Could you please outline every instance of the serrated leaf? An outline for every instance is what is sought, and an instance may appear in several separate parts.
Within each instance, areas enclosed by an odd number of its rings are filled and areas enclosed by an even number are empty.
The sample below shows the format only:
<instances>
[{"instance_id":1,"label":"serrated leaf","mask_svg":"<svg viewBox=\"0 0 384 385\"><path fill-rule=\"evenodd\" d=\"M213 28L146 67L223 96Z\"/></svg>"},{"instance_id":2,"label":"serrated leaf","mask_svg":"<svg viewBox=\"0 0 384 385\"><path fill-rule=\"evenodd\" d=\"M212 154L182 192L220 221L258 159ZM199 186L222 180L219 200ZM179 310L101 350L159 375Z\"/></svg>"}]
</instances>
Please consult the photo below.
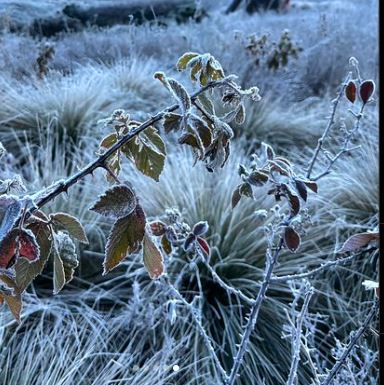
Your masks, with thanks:
<instances>
[{"instance_id":1,"label":"serrated leaf","mask_svg":"<svg viewBox=\"0 0 384 385\"><path fill-rule=\"evenodd\" d=\"M28 225L28 229L32 231L35 237L40 249L40 258L36 261L30 262L20 257L16 262L15 266L16 278L16 283L21 293L25 291L25 290L33 280L37 276L41 273L50 255L52 246L52 236L50 228L46 223L40 222L35 222Z\"/></svg>"},{"instance_id":2,"label":"serrated leaf","mask_svg":"<svg viewBox=\"0 0 384 385\"><path fill-rule=\"evenodd\" d=\"M61 212L55 213L50 215L50 218L54 225L55 226L60 227L66 230L70 236L76 239L85 244L89 243L84 229L82 225L77 218L66 213Z\"/></svg>"},{"instance_id":3,"label":"serrated leaf","mask_svg":"<svg viewBox=\"0 0 384 385\"><path fill-rule=\"evenodd\" d=\"M299 248L301 240L299 235L293 228L289 226L285 228L284 233L284 243L289 250L293 252L294 252Z\"/></svg>"},{"instance_id":4,"label":"serrated leaf","mask_svg":"<svg viewBox=\"0 0 384 385\"><path fill-rule=\"evenodd\" d=\"M137 203L135 210L130 214L117 220L114 224L108 238L106 246L106 256L103 264L104 268L104 274L106 274L117 266L129 255L138 251L140 247L144 237L146 220L145 215L140 205Z\"/></svg>"},{"instance_id":5,"label":"serrated leaf","mask_svg":"<svg viewBox=\"0 0 384 385\"><path fill-rule=\"evenodd\" d=\"M199 137L200 141L205 148L209 146L211 144L212 140L212 136L211 131L206 122L198 116L194 114L190 114L188 118L188 126L192 132L196 134Z\"/></svg>"},{"instance_id":6,"label":"serrated leaf","mask_svg":"<svg viewBox=\"0 0 384 385\"><path fill-rule=\"evenodd\" d=\"M39 259L40 254L39 247L36 241L34 234L30 230L24 229L14 229L0 242L0 268L9 268L12 263L17 261L15 259L16 256L27 259L30 262L34 261Z\"/></svg>"},{"instance_id":7,"label":"serrated leaf","mask_svg":"<svg viewBox=\"0 0 384 385\"><path fill-rule=\"evenodd\" d=\"M134 162L139 171L159 182L159 177L164 167L165 161L165 145L160 136L154 128L151 130L147 131L144 135L133 139L123 146L123 152L130 160Z\"/></svg>"},{"instance_id":8,"label":"serrated leaf","mask_svg":"<svg viewBox=\"0 0 384 385\"><path fill-rule=\"evenodd\" d=\"M182 120L182 116L180 114L174 113L168 113L164 115L163 120L163 126L166 133L168 133L172 131L176 131L180 129L180 125Z\"/></svg>"},{"instance_id":9,"label":"serrated leaf","mask_svg":"<svg viewBox=\"0 0 384 385\"><path fill-rule=\"evenodd\" d=\"M178 60L176 66L179 71L184 70L186 69L189 62L195 57L199 56L199 54L198 53L190 52L186 52L188 53L184 53Z\"/></svg>"},{"instance_id":10,"label":"serrated leaf","mask_svg":"<svg viewBox=\"0 0 384 385\"><path fill-rule=\"evenodd\" d=\"M364 247L370 243L372 241L378 240L379 238L379 233L377 232L363 232L365 233L361 233L353 235L346 240L342 247L338 252L340 253L353 251L358 250Z\"/></svg>"},{"instance_id":11,"label":"serrated leaf","mask_svg":"<svg viewBox=\"0 0 384 385\"><path fill-rule=\"evenodd\" d=\"M16 197L12 195L4 195L0 197L0 241L2 241L9 232L10 232L14 225L22 210L22 205L20 200Z\"/></svg>"},{"instance_id":12,"label":"serrated leaf","mask_svg":"<svg viewBox=\"0 0 384 385\"><path fill-rule=\"evenodd\" d=\"M207 97L205 93L203 93L198 96L198 99L203 106L209 113L214 115L215 113L214 105L213 104L211 100Z\"/></svg>"},{"instance_id":13,"label":"serrated leaf","mask_svg":"<svg viewBox=\"0 0 384 385\"><path fill-rule=\"evenodd\" d=\"M106 165L110 171L111 170L114 174L118 176L121 170L121 151L119 150L112 155L107 159L106 164ZM115 182L115 178L112 177L108 171L106 174L106 178L108 182L113 183Z\"/></svg>"},{"instance_id":14,"label":"serrated leaf","mask_svg":"<svg viewBox=\"0 0 384 385\"><path fill-rule=\"evenodd\" d=\"M164 266L162 254L151 238L146 232L144 236L143 247L143 261L147 271L151 279L158 279L164 272Z\"/></svg>"},{"instance_id":15,"label":"serrated leaf","mask_svg":"<svg viewBox=\"0 0 384 385\"><path fill-rule=\"evenodd\" d=\"M126 185L116 185L105 191L98 199L90 209L91 210L108 217L117 218L122 217L128 215L133 212L137 204L136 195L130 187Z\"/></svg>"}]
</instances>

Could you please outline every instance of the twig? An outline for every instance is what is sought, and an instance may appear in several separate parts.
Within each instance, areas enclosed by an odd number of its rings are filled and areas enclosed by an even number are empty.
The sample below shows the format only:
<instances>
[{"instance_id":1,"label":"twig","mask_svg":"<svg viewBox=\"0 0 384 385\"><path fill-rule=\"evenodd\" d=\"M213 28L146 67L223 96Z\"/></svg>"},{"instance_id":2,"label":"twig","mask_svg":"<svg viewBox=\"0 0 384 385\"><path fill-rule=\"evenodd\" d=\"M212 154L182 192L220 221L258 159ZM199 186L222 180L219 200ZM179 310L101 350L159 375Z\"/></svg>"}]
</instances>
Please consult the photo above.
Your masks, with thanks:
<instances>
[{"instance_id":1,"label":"twig","mask_svg":"<svg viewBox=\"0 0 384 385\"><path fill-rule=\"evenodd\" d=\"M98 168L105 167L106 160L130 140L155 123L162 119L165 114L174 111L180 107L177 103L159 112L122 137L111 147L105 152L78 172L77 173L62 181L56 183L46 189L47 193L40 198L36 200L35 205L27 211L25 218L28 218L32 213L45 205L67 190L88 175L93 173ZM225 78L221 80L211 82L203 87L191 96L192 100L196 99L198 95L210 89L227 83L227 79ZM20 222L20 218L16 223L16 225Z\"/></svg>"},{"instance_id":2,"label":"twig","mask_svg":"<svg viewBox=\"0 0 384 385\"><path fill-rule=\"evenodd\" d=\"M346 347L343 353L336 363L330 371L327 376L322 385L330 385L332 381L338 373L344 364L347 358L358 341L363 334L367 329L375 316L379 308L379 299L375 299L372 307L365 320L358 330L353 334L349 343Z\"/></svg>"},{"instance_id":3,"label":"twig","mask_svg":"<svg viewBox=\"0 0 384 385\"><path fill-rule=\"evenodd\" d=\"M243 300L247 303L251 305L255 302L255 300L245 295L242 291L231 286L224 282L204 257L205 256L200 256L200 259L209 271L211 273L213 280L217 283L224 289L228 292L233 294L237 296Z\"/></svg>"},{"instance_id":4,"label":"twig","mask_svg":"<svg viewBox=\"0 0 384 385\"><path fill-rule=\"evenodd\" d=\"M251 334L255 327L260 309L263 302L265 298L265 295L270 283L274 267L278 259L279 255L284 243L283 238L281 238L275 252L272 256L267 255L266 260L266 267L265 276L257 296L255 300L252 305L250 313L249 318L245 327L245 331L243 335L236 355L234 358L234 362L226 385L233 385L235 381L242 363L245 354L247 350L247 348Z\"/></svg>"},{"instance_id":5,"label":"twig","mask_svg":"<svg viewBox=\"0 0 384 385\"><path fill-rule=\"evenodd\" d=\"M335 266L342 265L353 260L354 259L364 253L370 252L377 249L375 247L371 247L358 253L356 253L347 257L341 258L331 261L329 261L320 266L319 267L304 273L292 274L293 275L276 276L271 278L271 283L282 282L300 279L307 278L318 273L323 271L330 267Z\"/></svg>"},{"instance_id":6,"label":"twig","mask_svg":"<svg viewBox=\"0 0 384 385\"><path fill-rule=\"evenodd\" d=\"M302 331L302 327L308 308L310 300L313 294L313 291L311 287L305 294L304 302L296 321L296 326L293 331L292 336L292 344L293 350L292 355L293 359L292 359L290 371L288 379L285 385L294 385L296 380L297 374L297 370L300 359L301 341Z\"/></svg>"},{"instance_id":7,"label":"twig","mask_svg":"<svg viewBox=\"0 0 384 385\"><path fill-rule=\"evenodd\" d=\"M165 276L164 279L168 288L169 288L171 292L189 311L194 321L198 328L200 333L203 338L207 348L210 354L214 361L215 365L219 371L222 378L225 383L228 378L228 376L225 370L221 364L219 359L212 345L211 339L208 335L204 327L201 322L200 318L196 314L196 310L194 306L186 300L170 281L169 278Z\"/></svg>"},{"instance_id":8,"label":"twig","mask_svg":"<svg viewBox=\"0 0 384 385\"><path fill-rule=\"evenodd\" d=\"M336 111L340 100L344 93L349 80L352 74L349 72L337 96L333 101L333 105L332 109L331 114L326 127L322 135L318 140L317 146L311 159L309 165L306 176L310 180L313 168L318 156L321 149L330 129L334 123Z\"/></svg>"},{"instance_id":9,"label":"twig","mask_svg":"<svg viewBox=\"0 0 384 385\"><path fill-rule=\"evenodd\" d=\"M366 103L363 103L359 112L356 116L356 122L354 128L349 132L344 141L343 147L340 150L337 154L329 159L329 163L326 169L318 175L312 178L313 181L316 181L325 176L329 174L331 169L336 161L341 157L344 153L349 152L361 147L362 146L356 146L348 149L348 145L355 134L359 129L360 125L360 123Z\"/></svg>"}]
</instances>

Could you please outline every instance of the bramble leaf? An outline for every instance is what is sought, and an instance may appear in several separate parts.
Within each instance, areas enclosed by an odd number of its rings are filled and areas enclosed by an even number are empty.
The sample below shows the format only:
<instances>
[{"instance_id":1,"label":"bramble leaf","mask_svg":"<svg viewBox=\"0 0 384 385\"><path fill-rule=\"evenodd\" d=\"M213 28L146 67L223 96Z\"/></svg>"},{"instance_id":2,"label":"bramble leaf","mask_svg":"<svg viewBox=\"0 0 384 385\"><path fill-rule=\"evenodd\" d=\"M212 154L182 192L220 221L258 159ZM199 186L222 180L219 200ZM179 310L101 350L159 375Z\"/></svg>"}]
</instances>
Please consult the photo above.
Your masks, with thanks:
<instances>
[{"instance_id":1,"label":"bramble leaf","mask_svg":"<svg viewBox=\"0 0 384 385\"><path fill-rule=\"evenodd\" d=\"M13 227L17 219L21 213L22 207L21 202L16 196L10 195L4 195L0 197L0 240L1 242Z\"/></svg>"},{"instance_id":2,"label":"bramble leaf","mask_svg":"<svg viewBox=\"0 0 384 385\"><path fill-rule=\"evenodd\" d=\"M98 199L90 209L91 210L108 217L117 218L125 216L131 214L135 208L137 204L137 200L134 192L129 186L125 185L116 185L105 191Z\"/></svg>"},{"instance_id":3,"label":"bramble leaf","mask_svg":"<svg viewBox=\"0 0 384 385\"><path fill-rule=\"evenodd\" d=\"M113 226L108 238L106 246L106 256L103 264L104 268L104 275L113 269L118 265L129 255L138 251L140 247L144 237L146 220L144 212L139 204L137 204L135 209L132 213L117 220Z\"/></svg>"},{"instance_id":4,"label":"bramble leaf","mask_svg":"<svg viewBox=\"0 0 384 385\"><path fill-rule=\"evenodd\" d=\"M6 236L0 243L0 268L9 268L11 264L15 261L14 257L21 257L27 259L30 263L38 259L40 255L39 246L36 241L34 234L30 230L24 229L13 229Z\"/></svg>"},{"instance_id":5,"label":"bramble leaf","mask_svg":"<svg viewBox=\"0 0 384 385\"><path fill-rule=\"evenodd\" d=\"M43 222L36 221L28 225L27 229L31 230L35 237L40 249L40 258L36 261L30 262L20 257L16 262L15 266L16 278L16 283L21 293L26 289L36 276L38 276L42 271L50 255L52 246L52 235L50 226Z\"/></svg>"},{"instance_id":6,"label":"bramble leaf","mask_svg":"<svg viewBox=\"0 0 384 385\"><path fill-rule=\"evenodd\" d=\"M143 247L143 261L147 271L151 279L158 279L164 272L164 266L163 259L162 255L160 251L153 241L151 237L147 232L144 236Z\"/></svg>"},{"instance_id":7,"label":"bramble leaf","mask_svg":"<svg viewBox=\"0 0 384 385\"><path fill-rule=\"evenodd\" d=\"M70 282L73 278L74 271L78 265L78 262L76 252L76 248L71 238L65 232L60 232L55 235L55 244L53 258L54 256L54 279L53 283L54 289L53 291L55 295L61 290L66 283Z\"/></svg>"},{"instance_id":8,"label":"bramble leaf","mask_svg":"<svg viewBox=\"0 0 384 385\"><path fill-rule=\"evenodd\" d=\"M146 129L144 134L134 138L124 145L122 149L124 154L132 161L133 161L139 171L157 181L159 181L159 177L164 167L166 154L165 145L163 141L155 128L150 127Z\"/></svg>"},{"instance_id":9,"label":"bramble leaf","mask_svg":"<svg viewBox=\"0 0 384 385\"><path fill-rule=\"evenodd\" d=\"M54 225L62 228L66 230L70 236L78 240L83 243L87 244L89 243L84 229L82 225L77 218L66 213L60 212L58 213L52 214L49 216Z\"/></svg>"}]
</instances>

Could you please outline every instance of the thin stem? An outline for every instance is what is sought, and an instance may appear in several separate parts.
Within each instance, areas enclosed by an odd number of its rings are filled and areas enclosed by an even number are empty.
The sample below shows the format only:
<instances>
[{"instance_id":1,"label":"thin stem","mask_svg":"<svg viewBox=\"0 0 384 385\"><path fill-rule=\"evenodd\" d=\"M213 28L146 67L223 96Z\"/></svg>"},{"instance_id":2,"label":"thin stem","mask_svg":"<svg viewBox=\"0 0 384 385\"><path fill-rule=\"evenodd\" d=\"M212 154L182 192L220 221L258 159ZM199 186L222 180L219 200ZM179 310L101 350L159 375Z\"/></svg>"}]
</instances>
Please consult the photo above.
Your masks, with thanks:
<instances>
[{"instance_id":1,"label":"thin stem","mask_svg":"<svg viewBox=\"0 0 384 385\"><path fill-rule=\"evenodd\" d=\"M255 302L255 300L245 295L242 291L231 286L224 282L216 272L210 265L206 259L202 256L200 259L209 271L212 276L213 280L217 283L224 289L228 292L237 296L243 300L247 303L251 305Z\"/></svg>"},{"instance_id":2,"label":"thin stem","mask_svg":"<svg viewBox=\"0 0 384 385\"><path fill-rule=\"evenodd\" d=\"M325 170L318 175L311 179L314 181L316 181L325 176L329 174L332 171L330 171L334 164L344 153L349 152L355 149L360 148L360 146L357 146L352 148L348 148L348 145L355 134L359 129L360 125L361 117L362 119L364 109L366 104L364 103L363 103L359 112L356 116L356 122L354 128L349 132L344 141L343 147L340 150L337 154L329 159L329 163Z\"/></svg>"},{"instance_id":3,"label":"thin stem","mask_svg":"<svg viewBox=\"0 0 384 385\"><path fill-rule=\"evenodd\" d=\"M333 126L335 120L335 116L339 102L344 93L349 80L351 76L349 72L337 96L333 101L333 105L332 109L331 114L326 127L322 135L319 139L313 155L310 161L306 176L308 180L311 178L311 174L315 163L325 140L331 127Z\"/></svg>"},{"instance_id":4,"label":"thin stem","mask_svg":"<svg viewBox=\"0 0 384 385\"><path fill-rule=\"evenodd\" d=\"M367 329L375 316L379 308L379 299L375 299L372 307L365 320L358 330L354 333L349 343L346 347L343 353L331 370L322 385L330 385L332 381L345 363L346 360L360 338L364 333Z\"/></svg>"},{"instance_id":5,"label":"thin stem","mask_svg":"<svg viewBox=\"0 0 384 385\"><path fill-rule=\"evenodd\" d=\"M210 338L201 322L200 317L196 315L196 310L192 304L188 302L174 286L170 281L168 277L164 277L167 286L170 290L173 295L187 308L191 315L195 323L198 328L200 333L209 352L214 361L216 367L219 371L222 378L225 383L228 378L228 376L225 370L221 364L219 359L214 349Z\"/></svg>"},{"instance_id":6,"label":"thin stem","mask_svg":"<svg viewBox=\"0 0 384 385\"><path fill-rule=\"evenodd\" d=\"M233 385L235 381L242 363L245 354L247 350L248 345L251 334L254 329L256 325L259 312L262 304L265 298L265 295L270 283L273 271L279 255L284 243L283 238L280 238L280 240L276 250L273 256L267 256L265 276L257 296L252 306L248 321L245 327L245 331L243 335L236 355L234 358L234 362L226 385Z\"/></svg>"},{"instance_id":7,"label":"thin stem","mask_svg":"<svg viewBox=\"0 0 384 385\"><path fill-rule=\"evenodd\" d=\"M304 302L296 321L296 327L292 334L293 357L290 370L289 376L286 385L294 385L297 377L297 372L298 366L300 359L301 341L302 331L302 327L308 308L310 300L313 294L313 289L309 289L305 294Z\"/></svg>"},{"instance_id":8,"label":"thin stem","mask_svg":"<svg viewBox=\"0 0 384 385\"><path fill-rule=\"evenodd\" d=\"M40 198L35 201L35 205L27 211L25 218L28 218L32 213L45 205L67 190L88 175L93 173L97 168L104 167L105 169L105 164L109 157L122 147L126 143L146 129L163 118L166 113L174 111L180 107L177 103L159 112L135 128L125 135L105 152L78 172L64 180L59 181L47 188ZM203 87L191 96L191 100L195 100L197 96L210 89L227 83L226 79L221 79L223 80L210 82L210 83ZM20 218L17 222L17 225L20 221Z\"/></svg>"}]
</instances>

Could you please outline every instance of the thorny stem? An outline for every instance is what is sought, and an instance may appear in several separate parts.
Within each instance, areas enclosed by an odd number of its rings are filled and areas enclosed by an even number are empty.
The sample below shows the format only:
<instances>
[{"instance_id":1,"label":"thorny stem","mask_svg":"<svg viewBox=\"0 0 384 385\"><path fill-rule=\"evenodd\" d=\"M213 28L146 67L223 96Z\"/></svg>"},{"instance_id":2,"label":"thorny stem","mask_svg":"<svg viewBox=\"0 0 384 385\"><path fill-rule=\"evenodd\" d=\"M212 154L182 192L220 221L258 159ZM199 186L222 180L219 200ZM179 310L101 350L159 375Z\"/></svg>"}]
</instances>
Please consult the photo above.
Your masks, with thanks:
<instances>
[{"instance_id":1,"label":"thorny stem","mask_svg":"<svg viewBox=\"0 0 384 385\"><path fill-rule=\"evenodd\" d=\"M380 299L376 298L371 309L363 323L358 330L354 333L340 358L338 359L336 363L333 367L328 374L327 378L325 380L321 385L330 385L335 377L341 369L352 350L357 343L360 338L368 328L371 322L375 316L379 308L379 300Z\"/></svg>"},{"instance_id":2,"label":"thorny stem","mask_svg":"<svg viewBox=\"0 0 384 385\"><path fill-rule=\"evenodd\" d=\"M248 345L251 334L255 327L260 309L265 297L266 292L270 284L273 271L279 255L284 243L283 238L280 238L279 243L273 255L274 256L267 256L265 276L257 296L251 308L249 318L245 327L245 331L242 337L236 356L234 357L234 361L229 377L228 381L225 383L228 385L232 385L234 384L243 360L245 354L247 350Z\"/></svg>"},{"instance_id":3,"label":"thorny stem","mask_svg":"<svg viewBox=\"0 0 384 385\"><path fill-rule=\"evenodd\" d=\"M51 201L77 183L88 175L93 173L96 169L101 167L105 168L106 160L130 140L155 123L161 120L166 113L174 111L178 109L179 105L175 104L159 112L122 137L111 147L101 155L82 169L65 180L56 183L47 188L40 198L36 200L35 205L27 211L25 218L26 219L35 211L39 209ZM210 82L195 93L191 97L192 100L196 99L198 95L210 89L227 83L227 79L225 78L221 80ZM17 226L20 222L21 218L19 218L16 224Z\"/></svg>"},{"instance_id":4,"label":"thorny stem","mask_svg":"<svg viewBox=\"0 0 384 385\"><path fill-rule=\"evenodd\" d=\"M214 361L215 365L219 371L222 378L225 383L229 377L228 376L225 370L221 364L219 359L212 345L212 342L200 320L200 319L196 313L195 307L184 298L181 294L170 281L168 277L164 277L167 286L170 290L172 294L188 309L195 323L198 328L200 333L203 338L207 348L210 354Z\"/></svg>"},{"instance_id":5,"label":"thorny stem","mask_svg":"<svg viewBox=\"0 0 384 385\"><path fill-rule=\"evenodd\" d=\"M325 140L331 127L333 126L335 120L335 116L339 102L344 93L351 75L349 72L337 96L333 101L333 105L332 109L331 114L326 127L322 135L319 139L313 155L310 161L306 176L308 180L311 178L311 174L315 163Z\"/></svg>"},{"instance_id":6,"label":"thorny stem","mask_svg":"<svg viewBox=\"0 0 384 385\"><path fill-rule=\"evenodd\" d=\"M292 342L293 350L292 355L293 357L290 370L289 376L286 385L294 385L297 377L297 371L300 358L301 343L302 329L303 322L307 312L310 300L313 294L313 289L309 289L305 294L304 302L296 321L296 327L292 336Z\"/></svg>"}]
</instances>

